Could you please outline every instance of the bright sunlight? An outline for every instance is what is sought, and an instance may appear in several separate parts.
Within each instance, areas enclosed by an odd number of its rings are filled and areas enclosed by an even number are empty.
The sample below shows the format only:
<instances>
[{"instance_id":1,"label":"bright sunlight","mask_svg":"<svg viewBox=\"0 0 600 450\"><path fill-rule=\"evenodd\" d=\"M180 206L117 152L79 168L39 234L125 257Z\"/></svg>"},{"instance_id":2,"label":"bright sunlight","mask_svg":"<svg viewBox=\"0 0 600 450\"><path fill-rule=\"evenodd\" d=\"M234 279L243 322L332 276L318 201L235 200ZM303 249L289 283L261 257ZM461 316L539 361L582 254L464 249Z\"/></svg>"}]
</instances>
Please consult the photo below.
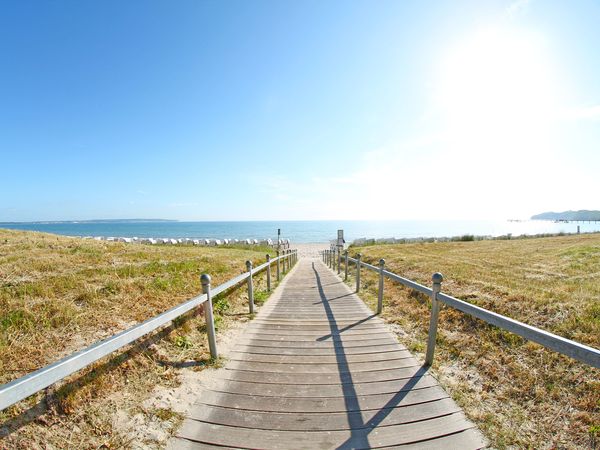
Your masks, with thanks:
<instances>
[{"instance_id":1,"label":"bright sunlight","mask_svg":"<svg viewBox=\"0 0 600 450\"><path fill-rule=\"evenodd\" d=\"M464 144L466 140L478 144L494 142L521 146L532 143L551 119L559 104L559 86L556 69L549 58L543 36L519 30L502 28L487 28L478 31L451 49L443 61L437 97L452 135ZM510 150L503 145L503 151Z\"/></svg>"}]
</instances>

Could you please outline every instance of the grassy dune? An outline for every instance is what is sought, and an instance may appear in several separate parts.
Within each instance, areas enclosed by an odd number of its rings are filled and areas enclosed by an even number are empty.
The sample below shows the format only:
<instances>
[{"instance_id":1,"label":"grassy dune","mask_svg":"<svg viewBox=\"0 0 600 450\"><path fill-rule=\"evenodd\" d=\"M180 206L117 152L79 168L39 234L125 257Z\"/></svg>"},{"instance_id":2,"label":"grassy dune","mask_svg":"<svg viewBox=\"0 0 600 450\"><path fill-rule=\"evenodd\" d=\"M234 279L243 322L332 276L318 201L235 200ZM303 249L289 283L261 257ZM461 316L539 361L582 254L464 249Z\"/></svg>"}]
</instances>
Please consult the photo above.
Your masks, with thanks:
<instances>
[{"instance_id":1,"label":"grassy dune","mask_svg":"<svg viewBox=\"0 0 600 450\"><path fill-rule=\"evenodd\" d=\"M600 371L557 354L449 308L443 308L441 315L434 367L453 396L485 433L494 447L585 448L600 444ZM430 286L432 273L438 271L444 273L443 291L488 309L600 349L600 234L520 240L434 243L371 246L351 249L351 255L361 252L365 261L375 264L381 257L385 258L388 270ZM386 280L383 316L390 322L399 324L404 330L399 337L412 351L424 353L429 319L429 298ZM373 307L376 299L377 274L364 274L365 296Z\"/></svg>"},{"instance_id":2,"label":"grassy dune","mask_svg":"<svg viewBox=\"0 0 600 450\"><path fill-rule=\"evenodd\" d=\"M256 264L264 262L267 248L248 249L134 245L91 241L37 233L0 230L0 382L5 383L157 314L201 292L199 275L204 272L211 274L215 286L245 271L245 261L250 259ZM128 446L128 436L114 427L113 415L117 411L132 415L140 414L148 420L162 420L167 430L174 428L179 420L178 415L166 410L144 410L140 405L145 396L157 385L176 386L179 362L195 360L197 370L210 363L202 315L192 313L143 344L111 357L71 378L70 382L49 391L47 396L39 394L0 413L0 447L25 448L52 446L58 448L79 448ZM247 295L243 288L228 296L214 299L218 331L222 331L235 321L247 320ZM256 291L257 303L266 298L264 279L258 277Z\"/></svg>"}]
</instances>

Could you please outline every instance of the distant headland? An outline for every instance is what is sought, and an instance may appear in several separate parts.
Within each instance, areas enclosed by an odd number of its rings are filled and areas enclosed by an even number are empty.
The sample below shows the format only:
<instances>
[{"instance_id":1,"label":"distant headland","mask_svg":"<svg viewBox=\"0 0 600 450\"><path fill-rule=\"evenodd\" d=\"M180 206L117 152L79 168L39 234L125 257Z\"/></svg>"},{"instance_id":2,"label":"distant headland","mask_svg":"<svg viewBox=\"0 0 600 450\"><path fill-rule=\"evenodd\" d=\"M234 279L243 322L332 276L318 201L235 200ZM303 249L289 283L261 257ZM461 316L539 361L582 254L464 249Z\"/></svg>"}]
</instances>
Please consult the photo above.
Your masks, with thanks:
<instances>
[{"instance_id":1,"label":"distant headland","mask_svg":"<svg viewBox=\"0 0 600 450\"><path fill-rule=\"evenodd\" d=\"M596 210L581 210L577 211L553 212L546 212L532 216L530 220L538 220L573 221L600 221L600 211Z\"/></svg>"}]
</instances>

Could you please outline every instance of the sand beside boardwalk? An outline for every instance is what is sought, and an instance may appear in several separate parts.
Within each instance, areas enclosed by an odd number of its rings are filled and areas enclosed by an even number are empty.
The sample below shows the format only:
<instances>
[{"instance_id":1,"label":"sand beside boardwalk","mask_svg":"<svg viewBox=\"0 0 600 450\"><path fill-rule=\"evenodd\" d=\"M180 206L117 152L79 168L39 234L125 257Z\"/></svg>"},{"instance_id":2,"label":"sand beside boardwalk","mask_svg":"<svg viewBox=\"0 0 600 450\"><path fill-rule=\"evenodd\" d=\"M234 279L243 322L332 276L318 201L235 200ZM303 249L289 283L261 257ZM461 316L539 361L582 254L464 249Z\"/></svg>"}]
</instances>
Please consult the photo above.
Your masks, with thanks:
<instances>
[{"instance_id":1,"label":"sand beside boardwalk","mask_svg":"<svg viewBox=\"0 0 600 450\"><path fill-rule=\"evenodd\" d=\"M299 257L304 258L319 258L319 252L326 249L329 249L330 245L329 243L291 243L290 246L293 249L297 249Z\"/></svg>"}]
</instances>

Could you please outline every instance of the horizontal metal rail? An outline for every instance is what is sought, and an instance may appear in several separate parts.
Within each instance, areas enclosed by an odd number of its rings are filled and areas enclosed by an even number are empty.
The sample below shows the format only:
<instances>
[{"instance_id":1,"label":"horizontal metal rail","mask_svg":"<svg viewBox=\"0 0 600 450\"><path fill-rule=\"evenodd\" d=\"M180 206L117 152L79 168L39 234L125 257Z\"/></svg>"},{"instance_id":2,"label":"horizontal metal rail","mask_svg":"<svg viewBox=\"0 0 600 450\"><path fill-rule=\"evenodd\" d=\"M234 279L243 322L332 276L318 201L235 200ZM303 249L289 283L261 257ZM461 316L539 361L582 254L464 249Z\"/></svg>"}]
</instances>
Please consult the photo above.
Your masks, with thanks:
<instances>
[{"instance_id":1,"label":"horizontal metal rail","mask_svg":"<svg viewBox=\"0 0 600 450\"><path fill-rule=\"evenodd\" d=\"M420 292L429 296L432 294L432 289L413 281L386 270L384 270L383 273L385 277L400 283L407 287L414 289ZM365 267L370 270L378 273L380 272L380 268L370 264L360 261L361 267ZM348 256L348 261L356 264L357 260Z\"/></svg>"},{"instance_id":2,"label":"horizontal metal rail","mask_svg":"<svg viewBox=\"0 0 600 450\"><path fill-rule=\"evenodd\" d=\"M161 327L205 302L207 298L207 294L202 294L191 299L139 324L72 354L58 361L22 377L0 386L0 411L82 369L104 357ZM250 272L246 272L210 290L213 296L230 289L248 279ZM289 257L296 255L292 250L291 253L285 253L253 269L252 274L259 273L272 264Z\"/></svg>"},{"instance_id":3,"label":"horizontal metal rail","mask_svg":"<svg viewBox=\"0 0 600 450\"><path fill-rule=\"evenodd\" d=\"M507 317L490 311L440 292L436 298L445 304L502 329L509 331L526 339L537 343L543 346L597 368L600 368L600 350L585 345L565 338Z\"/></svg>"},{"instance_id":4,"label":"horizontal metal rail","mask_svg":"<svg viewBox=\"0 0 600 450\"><path fill-rule=\"evenodd\" d=\"M565 338L496 313L440 292L436 292L434 297L434 290L430 288L386 270L382 270L378 267L348 256L347 261L365 268L377 273L381 273L388 278L431 297L433 302L439 301L464 313L507 331L511 332L545 347L594 367L600 368L600 350L585 345Z\"/></svg>"}]
</instances>

